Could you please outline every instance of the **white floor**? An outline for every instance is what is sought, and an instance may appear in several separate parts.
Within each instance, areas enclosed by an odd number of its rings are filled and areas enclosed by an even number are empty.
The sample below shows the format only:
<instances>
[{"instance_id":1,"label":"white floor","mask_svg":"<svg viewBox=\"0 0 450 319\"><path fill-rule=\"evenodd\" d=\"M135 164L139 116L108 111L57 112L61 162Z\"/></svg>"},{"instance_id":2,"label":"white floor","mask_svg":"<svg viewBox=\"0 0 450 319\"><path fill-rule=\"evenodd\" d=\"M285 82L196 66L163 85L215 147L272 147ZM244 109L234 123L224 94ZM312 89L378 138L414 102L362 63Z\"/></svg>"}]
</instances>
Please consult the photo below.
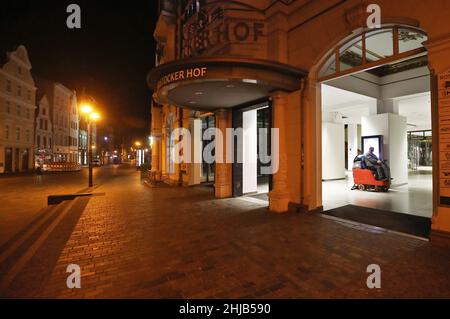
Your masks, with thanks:
<instances>
[{"instance_id":1,"label":"white floor","mask_svg":"<svg viewBox=\"0 0 450 319\"><path fill-rule=\"evenodd\" d=\"M392 187L388 193L380 193L355 190L351 190L353 183L352 173L348 171L346 180L326 181L322 183L323 191L323 202L324 210L328 210L339 207L345 206L350 204L359 206L386 210L425 217L432 217L432 175L429 169L424 168L416 172L409 173L409 184L402 186Z\"/></svg>"}]
</instances>

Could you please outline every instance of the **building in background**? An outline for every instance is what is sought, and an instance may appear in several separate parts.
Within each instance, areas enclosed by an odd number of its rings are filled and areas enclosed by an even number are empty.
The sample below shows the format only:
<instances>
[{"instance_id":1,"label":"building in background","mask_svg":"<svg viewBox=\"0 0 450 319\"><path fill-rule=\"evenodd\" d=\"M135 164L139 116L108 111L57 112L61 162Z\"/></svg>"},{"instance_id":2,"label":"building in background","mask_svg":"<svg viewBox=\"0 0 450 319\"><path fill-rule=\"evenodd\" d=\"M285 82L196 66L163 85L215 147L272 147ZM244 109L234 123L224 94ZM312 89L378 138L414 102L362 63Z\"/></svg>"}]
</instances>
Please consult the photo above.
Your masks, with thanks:
<instances>
[{"instance_id":1,"label":"building in background","mask_svg":"<svg viewBox=\"0 0 450 319\"><path fill-rule=\"evenodd\" d=\"M70 100L69 113L70 111L69 122L70 120L69 140L69 163L78 163L79 159L79 113L78 107L77 96L74 90Z\"/></svg>"},{"instance_id":2,"label":"building in background","mask_svg":"<svg viewBox=\"0 0 450 319\"><path fill-rule=\"evenodd\" d=\"M35 119L34 153L34 163L35 167L39 166L42 168L46 165L51 163L53 158L52 153L52 143L53 133L50 110L50 105L47 96L38 92L36 97L37 105Z\"/></svg>"},{"instance_id":3,"label":"building in background","mask_svg":"<svg viewBox=\"0 0 450 319\"><path fill-rule=\"evenodd\" d=\"M53 162L58 163L78 163L78 133L74 133L78 130L78 124L71 127L73 120L78 118L78 110L74 110L73 103L76 103L76 96L75 92L66 87L61 83L50 81L43 79L38 79L38 88L45 93L49 101L53 130L52 146L53 158ZM71 139L76 135L76 141ZM76 143L76 145L71 145Z\"/></svg>"},{"instance_id":4,"label":"building in background","mask_svg":"<svg viewBox=\"0 0 450 319\"><path fill-rule=\"evenodd\" d=\"M113 161L115 146L114 131L111 126L103 126L99 128L99 138L98 142L99 146L99 154L101 161L103 165L111 164Z\"/></svg>"},{"instance_id":5,"label":"building in background","mask_svg":"<svg viewBox=\"0 0 450 319\"><path fill-rule=\"evenodd\" d=\"M33 169L33 164L34 160L33 151L34 123L36 86L31 74L32 67L25 46L21 45L15 51L7 53L7 58L6 63L0 69L0 173L9 173L27 171Z\"/></svg>"}]
</instances>

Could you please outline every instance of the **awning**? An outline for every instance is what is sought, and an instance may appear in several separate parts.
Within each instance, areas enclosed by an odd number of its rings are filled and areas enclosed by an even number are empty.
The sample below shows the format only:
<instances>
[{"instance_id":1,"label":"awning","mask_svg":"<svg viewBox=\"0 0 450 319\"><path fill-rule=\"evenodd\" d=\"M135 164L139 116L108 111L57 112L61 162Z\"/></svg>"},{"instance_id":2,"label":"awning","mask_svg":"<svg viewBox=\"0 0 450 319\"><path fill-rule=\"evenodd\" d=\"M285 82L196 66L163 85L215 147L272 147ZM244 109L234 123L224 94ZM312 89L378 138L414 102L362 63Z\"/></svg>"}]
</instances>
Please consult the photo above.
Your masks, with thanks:
<instances>
[{"instance_id":1,"label":"awning","mask_svg":"<svg viewBox=\"0 0 450 319\"><path fill-rule=\"evenodd\" d=\"M261 99L270 95L272 91L280 90L291 92L299 89L301 79L308 73L285 64L258 59L253 59L229 57L202 57L174 61L163 64L150 71L147 78L149 87L154 91L156 102L163 104L169 104L201 110L213 110L221 108L229 108Z\"/></svg>"}]
</instances>

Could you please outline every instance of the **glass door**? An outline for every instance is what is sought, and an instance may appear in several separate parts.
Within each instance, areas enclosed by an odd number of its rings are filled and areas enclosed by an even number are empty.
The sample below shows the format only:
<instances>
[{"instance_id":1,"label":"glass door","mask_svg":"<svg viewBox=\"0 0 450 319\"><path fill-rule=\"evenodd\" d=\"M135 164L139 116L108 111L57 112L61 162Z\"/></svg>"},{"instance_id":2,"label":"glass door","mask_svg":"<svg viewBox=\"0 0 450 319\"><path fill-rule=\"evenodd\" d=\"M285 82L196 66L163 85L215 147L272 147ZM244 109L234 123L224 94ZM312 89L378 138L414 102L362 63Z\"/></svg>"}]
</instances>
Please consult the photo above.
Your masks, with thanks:
<instances>
[{"instance_id":1,"label":"glass door","mask_svg":"<svg viewBox=\"0 0 450 319\"><path fill-rule=\"evenodd\" d=\"M215 167L215 163L206 163L203 158L201 176L201 181L205 183L214 182ZM215 117L213 116L209 116L202 118L202 136L204 136L205 131L210 128L214 128L215 126ZM214 136L212 141L204 141L202 144L202 154L207 144L211 143L214 139ZM215 150L214 150L212 155L215 155Z\"/></svg>"}]
</instances>

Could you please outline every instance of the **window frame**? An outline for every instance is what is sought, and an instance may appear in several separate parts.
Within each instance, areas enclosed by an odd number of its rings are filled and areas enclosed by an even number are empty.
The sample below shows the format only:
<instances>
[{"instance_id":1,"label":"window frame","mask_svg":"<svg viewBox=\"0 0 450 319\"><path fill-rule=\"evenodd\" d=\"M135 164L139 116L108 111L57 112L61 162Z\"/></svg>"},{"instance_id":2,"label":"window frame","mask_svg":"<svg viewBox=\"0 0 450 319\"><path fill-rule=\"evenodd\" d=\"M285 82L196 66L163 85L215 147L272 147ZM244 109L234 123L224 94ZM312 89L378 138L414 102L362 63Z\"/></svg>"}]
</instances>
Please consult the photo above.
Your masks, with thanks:
<instances>
[{"instance_id":1,"label":"window frame","mask_svg":"<svg viewBox=\"0 0 450 319\"><path fill-rule=\"evenodd\" d=\"M400 26L387 26L380 28L367 30L361 33L355 35L335 47L326 57L320 67L317 75L319 82L322 82L365 70L387 64L399 60L418 55L427 52L426 48L423 46L419 48L401 53L399 53L399 29L405 29L425 35L427 38L427 34L422 30L406 26ZM381 30L393 30L393 55L373 62L367 62L366 57L366 35ZM341 55L340 54L341 48L345 47L348 43L352 43L357 37L362 37L362 64L359 66L349 68L343 71L340 70ZM335 72L321 77L321 75L333 55L335 55Z\"/></svg>"}]
</instances>

